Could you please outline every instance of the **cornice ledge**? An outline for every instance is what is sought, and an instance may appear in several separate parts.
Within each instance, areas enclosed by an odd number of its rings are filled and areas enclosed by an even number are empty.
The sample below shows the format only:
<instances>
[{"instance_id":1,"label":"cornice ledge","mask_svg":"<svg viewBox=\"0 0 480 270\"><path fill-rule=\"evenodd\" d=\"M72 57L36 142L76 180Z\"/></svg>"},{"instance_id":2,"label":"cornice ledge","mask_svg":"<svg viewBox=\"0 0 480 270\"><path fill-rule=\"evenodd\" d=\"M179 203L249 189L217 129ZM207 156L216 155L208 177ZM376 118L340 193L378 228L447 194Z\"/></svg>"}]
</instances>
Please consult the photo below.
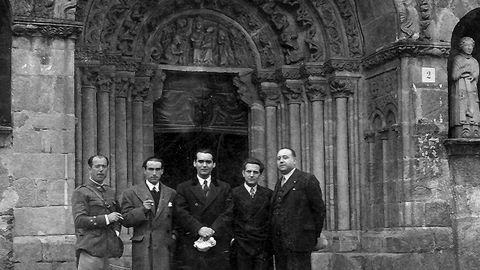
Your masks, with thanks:
<instances>
[{"instance_id":1,"label":"cornice ledge","mask_svg":"<svg viewBox=\"0 0 480 270\"><path fill-rule=\"evenodd\" d=\"M451 46L449 42L428 42L420 41L402 40L394 43L386 47L382 48L371 54L362 59L362 64L363 68L370 69L374 67L382 64L396 58L405 57L431 56L438 57L448 57L450 53Z\"/></svg>"},{"instance_id":2,"label":"cornice ledge","mask_svg":"<svg viewBox=\"0 0 480 270\"><path fill-rule=\"evenodd\" d=\"M13 21L13 25L12 29L15 36L41 36L46 37L71 38L75 39L80 36L83 27L83 23L71 20L63 19L36 18L20 16L14 16Z\"/></svg>"}]
</instances>

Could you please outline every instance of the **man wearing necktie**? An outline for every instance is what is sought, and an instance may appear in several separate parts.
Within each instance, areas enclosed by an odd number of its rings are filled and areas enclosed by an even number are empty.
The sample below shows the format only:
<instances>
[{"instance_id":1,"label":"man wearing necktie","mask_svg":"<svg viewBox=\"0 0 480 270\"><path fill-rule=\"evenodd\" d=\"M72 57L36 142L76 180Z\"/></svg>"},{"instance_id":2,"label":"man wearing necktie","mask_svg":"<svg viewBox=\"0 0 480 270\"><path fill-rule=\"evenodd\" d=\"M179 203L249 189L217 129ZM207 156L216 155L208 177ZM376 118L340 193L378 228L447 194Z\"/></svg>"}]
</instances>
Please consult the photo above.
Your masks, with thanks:
<instances>
[{"instance_id":1,"label":"man wearing necktie","mask_svg":"<svg viewBox=\"0 0 480 270\"><path fill-rule=\"evenodd\" d=\"M237 187L232 189L233 206L233 228L234 240L232 244L232 265L236 265L236 269L241 270L267 270L272 264L271 238L270 235L270 201L273 193L270 189L257 185L264 168L263 162L255 158L248 158L243 162L242 173L245 181L243 185Z\"/></svg>"},{"instance_id":2,"label":"man wearing necktie","mask_svg":"<svg viewBox=\"0 0 480 270\"><path fill-rule=\"evenodd\" d=\"M174 247L174 243L176 238L172 226L173 203L176 193L174 190L166 186L160 181L164 171L164 163L162 159L155 157L149 157L143 162L144 176L144 182L138 184L124 191L122 195L121 203L124 220L123 225L126 227L133 227L132 246L132 270L150 270L157 269L166 270L171 269Z\"/></svg>"},{"instance_id":3,"label":"man wearing necktie","mask_svg":"<svg viewBox=\"0 0 480 270\"><path fill-rule=\"evenodd\" d=\"M122 216L120 213L120 208L115 198L115 193L113 189L103 183L108 173L108 159L102 155L96 155L88 158L89 172L89 181L75 189L72 196L72 211L77 239L76 244L77 266L79 270L99 270L108 269L111 262L111 258L117 258L121 256L123 252L123 244L121 240L118 236L120 232Z\"/></svg>"},{"instance_id":4,"label":"man wearing necktie","mask_svg":"<svg viewBox=\"0 0 480 270\"><path fill-rule=\"evenodd\" d=\"M307 270L311 269L311 253L315 248L318 239L322 230L325 216L325 206L322 197L322 192L318 181L314 175L296 169L296 154L294 150L289 148L281 148L277 154L277 166L282 176L277 183L271 200L272 206L272 237L275 259L275 265L277 270Z\"/></svg>"},{"instance_id":5,"label":"man wearing necktie","mask_svg":"<svg viewBox=\"0 0 480 270\"><path fill-rule=\"evenodd\" d=\"M231 221L232 207L231 190L229 184L214 178L211 174L216 165L212 151L208 149L199 149L195 155L193 164L198 174L192 179L179 184L177 187L177 195L175 199L175 222L179 227L179 259L184 265L182 269L199 270L212 270L229 269L229 245L231 238ZM207 249L198 249L193 246L195 241L199 239L208 240L211 236L215 239L216 245Z\"/></svg>"}]
</instances>

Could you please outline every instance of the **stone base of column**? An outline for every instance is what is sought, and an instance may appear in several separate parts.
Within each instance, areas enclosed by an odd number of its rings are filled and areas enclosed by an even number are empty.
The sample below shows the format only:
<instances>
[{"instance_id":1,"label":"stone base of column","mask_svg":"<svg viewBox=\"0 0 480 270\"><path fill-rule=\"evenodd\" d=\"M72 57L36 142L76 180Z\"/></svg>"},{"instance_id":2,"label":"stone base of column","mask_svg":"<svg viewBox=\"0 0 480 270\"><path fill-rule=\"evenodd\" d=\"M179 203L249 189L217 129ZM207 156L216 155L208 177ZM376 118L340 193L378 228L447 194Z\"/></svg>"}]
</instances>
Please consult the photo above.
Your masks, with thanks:
<instances>
[{"instance_id":1,"label":"stone base of column","mask_svg":"<svg viewBox=\"0 0 480 270\"><path fill-rule=\"evenodd\" d=\"M456 247L458 270L467 270L480 269L480 244L480 146L480 139L449 139L445 141L445 146L447 150L451 175L451 181L453 189L453 211L454 215L452 216L454 241Z\"/></svg>"},{"instance_id":2,"label":"stone base of column","mask_svg":"<svg viewBox=\"0 0 480 270\"><path fill-rule=\"evenodd\" d=\"M477 123L472 123L470 124L463 124L457 125L450 127L450 136L466 138L480 138L480 125Z\"/></svg>"}]
</instances>

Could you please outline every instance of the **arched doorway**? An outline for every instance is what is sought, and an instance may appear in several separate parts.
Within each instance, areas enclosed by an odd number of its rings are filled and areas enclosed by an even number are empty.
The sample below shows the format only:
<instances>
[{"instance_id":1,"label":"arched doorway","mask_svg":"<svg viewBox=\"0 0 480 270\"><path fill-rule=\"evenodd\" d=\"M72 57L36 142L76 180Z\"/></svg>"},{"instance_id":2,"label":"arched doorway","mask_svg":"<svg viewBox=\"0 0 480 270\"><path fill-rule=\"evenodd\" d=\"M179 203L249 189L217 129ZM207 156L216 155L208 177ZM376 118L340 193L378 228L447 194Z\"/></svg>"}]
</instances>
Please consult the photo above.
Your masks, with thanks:
<instances>
[{"instance_id":1,"label":"arched doorway","mask_svg":"<svg viewBox=\"0 0 480 270\"><path fill-rule=\"evenodd\" d=\"M211 73L205 72L195 73L184 71L166 71L166 77L163 88L162 98L154 103L153 115L154 119L154 153L164 159L166 167L164 180L166 184L174 188L180 183L195 176L195 171L192 166L195 152L198 148L209 148L214 152L217 165L214 171L214 176L235 186L241 183L241 176L240 171L242 160L248 156L248 105L239 99L233 81L234 75L226 73Z\"/></svg>"}]
</instances>

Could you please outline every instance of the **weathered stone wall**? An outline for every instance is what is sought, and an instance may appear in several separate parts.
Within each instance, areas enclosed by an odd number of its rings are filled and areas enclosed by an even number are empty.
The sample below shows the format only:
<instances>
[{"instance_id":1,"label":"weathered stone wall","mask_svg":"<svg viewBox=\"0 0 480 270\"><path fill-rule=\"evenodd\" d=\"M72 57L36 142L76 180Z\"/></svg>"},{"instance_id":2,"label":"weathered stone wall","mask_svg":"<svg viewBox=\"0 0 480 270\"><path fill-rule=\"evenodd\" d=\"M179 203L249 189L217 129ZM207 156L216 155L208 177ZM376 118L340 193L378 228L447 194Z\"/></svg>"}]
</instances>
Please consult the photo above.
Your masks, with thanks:
<instances>
[{"instance_id":1,"label":"weathered stone wall","mask_svg":"<svg viewBox=\"0 0 480 270\"><path fill-rule=\"evenodd\" d=\"M31 37L14 37L12 49L12 99L13 123L13 140L10 148L0 150L3 177L0 180L3 196L0 202L1 211L13 210L14 227L13 240L15 269L68 269L72 269L74 252L73 247L74 239L70 203L70 198L74 185L74 127L75 123L73 95L73 84L74 42L33 36Z\"/></svg>"}]
</instances>

